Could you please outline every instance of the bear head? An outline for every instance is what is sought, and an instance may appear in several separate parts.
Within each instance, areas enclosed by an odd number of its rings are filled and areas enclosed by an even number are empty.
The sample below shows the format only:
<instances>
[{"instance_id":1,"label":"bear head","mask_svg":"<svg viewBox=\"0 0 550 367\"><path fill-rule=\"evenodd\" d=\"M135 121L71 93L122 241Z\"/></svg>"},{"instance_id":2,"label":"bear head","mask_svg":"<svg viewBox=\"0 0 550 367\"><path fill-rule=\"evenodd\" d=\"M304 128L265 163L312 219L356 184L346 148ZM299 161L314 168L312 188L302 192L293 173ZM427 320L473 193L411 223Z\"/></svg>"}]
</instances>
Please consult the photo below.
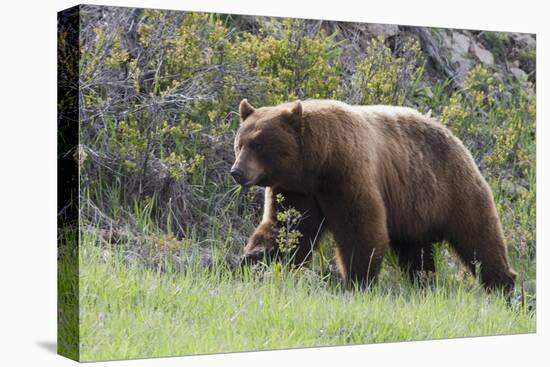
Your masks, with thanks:
<instances>
[{"instance_id":1,"label":"bear head","mask_svg":"<svg viewBox=\"0 0 550 367\"><path fill-rule=\"evenodd\" d=\"M230 172L235 181L245 187L254 185L263 186L278 187L289 189L296 185L297 179L300 175L304 164L301 153L303 124L302 119L302 105L300 101L269 107L255 108L244 98L240 104L239 109L241 122L234 141L234 147L236 159Z\"/></svg>"}]
</instances>

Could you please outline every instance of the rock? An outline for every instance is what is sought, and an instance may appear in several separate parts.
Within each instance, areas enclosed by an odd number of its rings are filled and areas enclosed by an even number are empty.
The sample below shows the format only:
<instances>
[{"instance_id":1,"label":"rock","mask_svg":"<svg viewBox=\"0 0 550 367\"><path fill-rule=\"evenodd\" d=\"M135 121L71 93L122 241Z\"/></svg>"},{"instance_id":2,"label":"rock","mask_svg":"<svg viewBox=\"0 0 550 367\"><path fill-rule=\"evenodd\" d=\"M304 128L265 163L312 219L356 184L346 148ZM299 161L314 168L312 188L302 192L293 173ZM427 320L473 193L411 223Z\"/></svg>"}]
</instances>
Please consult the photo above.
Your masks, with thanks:
<instances>
[{"instance_id":1,"label":"rock","mask_svg":"<svg viewBox=\"0 0 550 367\"><path fill-rule=\"evenodd\" d=\"M505 178L501 181L500 185L503 191L508 195L513 195L524 194L528 191L526 187L521 184L523 183L519 182L514 182L513 180L506 178Z\"/></svg>"},{"instance_id":2,"label":"rock","mask_svg":"<svg viewBox=\"0 0 550 367\"><path fill-rule=\"evenodd\" d=\"M399 29L397 25L387 24L368 24L366 27L368 32L375 36L382 36L384 39L397 35L399 31Z\"/></svg>"},{"instance_id":3,"label":"rock","mask_svg":"<svg viewBox=\"0 0 550 367\"><path fill-rule=\"evenodd\" d=\"M452 40L451 36L449 36L447 31L445 30L441 31L443 32L437 33L437 35L442 46L448 49L451 49L452 47Z\"/></svg>"},{"instance_id":4,"label":"rock","mask_svg":"<svg viewBox=\"0 0 550 367\"><path fill-rule=\"evenodd\" d=\"M465 78L468 72L474 64L470 58L468 53L470 42L470 40L468 36L457 31L444 31L439 34L441 46L448 52L448 58L456 75L456 79L459 84L461 84Z\"/></svg>"},{"instance_id":5,"label":"rock","mask_svg":"<svg viewBox=\"0 0 550 367\"><path fill-rule=\"evenodd\" d=\"M425 94L429 99L433 98L433 92L431 88L432 87L426 86L423 89L423 90Z\"/></svg>"},{"instance_id":6,"label":"rock","mask_svg":"<svg viewBox=\"0 0 550 367\"><path fill-rule=\"evenodd\" d=\"M471 50L472 52L476 57L479 61L486 65L493 65L494 63L494 57L492 53L481 46L474 42L472 42L471 46Z\"/></svg>"},{"instance_id":7,"label":"rock","mask_svg":"<svg viewBox=\"0 0 550 367\"><path fill-rule=\"evenodd\" d=\"M452 46L453 50L463 55L468 53L470 45L470 38L463 34L458 32L453 32L452 35Z\"/></svg>"},{"instance_id":8,"label":"rock","mask_svg":"<svg viewBox=\"0 0 550 367\"><path fill-rule=\"evenodd\" d=\"M445 42L450 50L450 61L453 63L463 63L467 61L468 52L470 45L470 39L466 36L458 32L453 32L451 37L447 37Z\"/></svg>"},{"instance_id":9,"label":"rock","mask_svg":"<svg viewBox=\"0 0 550 367\"><path fill-rule=\"evenodd\" d=\"M525 82L528 80L528 76L526 72L521 69L517 67L510 67L509 69L516 79L520 81Z\"/></svg>"},{"instance_id":10,"label":"rock","mask_svg":"<svg viewBox=\"0 0 550 367\"><path fill-rule=\"evenodd\" d=\"M521 47L532 48L534 49L536 46L536 40L533 35L529 34L521 33L512 33L511 36L514 41L517 45Z\"/></svg>"}]
</instances>

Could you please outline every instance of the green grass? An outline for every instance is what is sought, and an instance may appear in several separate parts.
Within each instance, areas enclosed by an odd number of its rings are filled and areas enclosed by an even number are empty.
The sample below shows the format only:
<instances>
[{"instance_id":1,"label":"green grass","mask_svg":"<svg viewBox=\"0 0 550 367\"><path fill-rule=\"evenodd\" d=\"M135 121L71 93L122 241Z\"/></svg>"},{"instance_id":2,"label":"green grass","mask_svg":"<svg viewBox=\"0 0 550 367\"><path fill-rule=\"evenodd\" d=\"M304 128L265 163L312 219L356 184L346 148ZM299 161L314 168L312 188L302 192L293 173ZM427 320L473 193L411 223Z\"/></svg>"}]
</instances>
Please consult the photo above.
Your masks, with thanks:
<instances>
[{"instance_id":1,"label":"green grass","mask_svg":"<svg viewBox=\"0 0 550 367\"><path fill-rule=\"evenodd\" d=\"M318 272L308 269L291 269L277 264L263 269L230 270L221 260L208 269L195 262L179 268L170 266L145 268L130 257L124 246L97 246L94 236L84 235L80 249L80 360L87 361L287 348L404 341L459 337L535 332L535 315L527 307L507 305L503 297L497 294L487 294L469 278L458 280L451 276L456 270L449 266L443 267L433 286L424 288L410 285L392 265L389 257L379 283L368 291L342 289L341 284L329 275L321 277ZM445 251L441 249L437 265L441 267Z\"/></svg>"}]
</instances>

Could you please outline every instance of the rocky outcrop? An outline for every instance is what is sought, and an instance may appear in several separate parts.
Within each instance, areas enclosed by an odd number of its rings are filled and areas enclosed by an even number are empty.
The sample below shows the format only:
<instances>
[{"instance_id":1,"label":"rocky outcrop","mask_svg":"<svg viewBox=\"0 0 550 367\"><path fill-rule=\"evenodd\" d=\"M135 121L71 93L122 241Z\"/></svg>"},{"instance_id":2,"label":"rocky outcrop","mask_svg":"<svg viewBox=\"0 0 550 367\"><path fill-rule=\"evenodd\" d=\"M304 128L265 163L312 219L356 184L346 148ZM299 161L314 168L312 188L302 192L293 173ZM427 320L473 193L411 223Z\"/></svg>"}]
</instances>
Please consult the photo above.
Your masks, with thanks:
<instances>
[{"instance_id":1,"label":"rocky outcrop","mask_svg":"<svg viewBox=\"0 0 550 367\"><path fill-rule=\"evenodd\" d=\"M486 65L493 65L495 60L493 54L489 51L484 48L476 42L472 42L471 51L472 54L482 63Z\"/></svg>"},{"instance_id":2,"label":"rocky outcrop","mask_svg":"<svg viewBox=\"0 0 550 367\"><path fill-rule=\"evenodd\" d=\"M431 70L433 78L443 77L452 79L455 87L459 87L464 81L467 74L475 65L483 64L502 77L514 78L523 82L536 81L535 68L536 40L535 35L523 33L512 33L433 28L423 28L376 24L367 24L363 27L365 36L374 37L380 36L385 39L397 40L411 35L419 39L423 48L435 67Z\"/></svg>"}]
</instances>

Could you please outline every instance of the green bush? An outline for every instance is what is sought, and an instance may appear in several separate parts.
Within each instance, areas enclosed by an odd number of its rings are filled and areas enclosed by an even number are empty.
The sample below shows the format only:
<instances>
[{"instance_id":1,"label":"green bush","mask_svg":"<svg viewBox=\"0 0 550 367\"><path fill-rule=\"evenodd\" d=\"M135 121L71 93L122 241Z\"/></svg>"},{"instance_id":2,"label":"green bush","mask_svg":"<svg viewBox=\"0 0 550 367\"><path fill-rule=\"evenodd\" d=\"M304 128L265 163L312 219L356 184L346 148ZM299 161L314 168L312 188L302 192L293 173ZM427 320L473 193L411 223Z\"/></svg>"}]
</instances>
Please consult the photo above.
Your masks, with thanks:
<instances>
[{"instance_id":1,"label":"green bush","mask_svg":"<svg viewBox=\"0 0 550 367\"><path fill-rule=\"evenodd\" d=\"M507 34L502 32L482 32L480 36L481 40L487 49L491 51L497 60L506 60L508 47L510 42Z\"/></svg>"},{"instance_id":2,"label":"green bush","mask_svg":"<svg viewBox=\"0 0 550 367\"><path fill-rule=\"evenodd\" d=\"M341 72L340 59L341 49L335 41L335 35L328 36L321 32L313 36L305 35L304 20L284 19L280 25L280 29L270 29L268 25L264 25L257 33L244 33L241 41L235 49L236 57L246 64L251 75L257 77L262 84L258 95L253 95L251 99L263 104L271 105L294 100L308 98L323 99L338 98L342 95L341 86Z\"/></svg>"},{"instance_id":3,"label":"green bush","mask_svg":"<svg viewBox=\"0 0 550 367\"><path fill-rule=\"evenodd\" d=\"M425 60L418 42L412 38L406 39L396 54L384 42L384 38L373 38L368 44L366 57L357 63L356 72L352 81L354 94L359 104L367 105L374 104L387 104L402 105L408 101L423 76Z\"/></svg>"}]
</instances>

